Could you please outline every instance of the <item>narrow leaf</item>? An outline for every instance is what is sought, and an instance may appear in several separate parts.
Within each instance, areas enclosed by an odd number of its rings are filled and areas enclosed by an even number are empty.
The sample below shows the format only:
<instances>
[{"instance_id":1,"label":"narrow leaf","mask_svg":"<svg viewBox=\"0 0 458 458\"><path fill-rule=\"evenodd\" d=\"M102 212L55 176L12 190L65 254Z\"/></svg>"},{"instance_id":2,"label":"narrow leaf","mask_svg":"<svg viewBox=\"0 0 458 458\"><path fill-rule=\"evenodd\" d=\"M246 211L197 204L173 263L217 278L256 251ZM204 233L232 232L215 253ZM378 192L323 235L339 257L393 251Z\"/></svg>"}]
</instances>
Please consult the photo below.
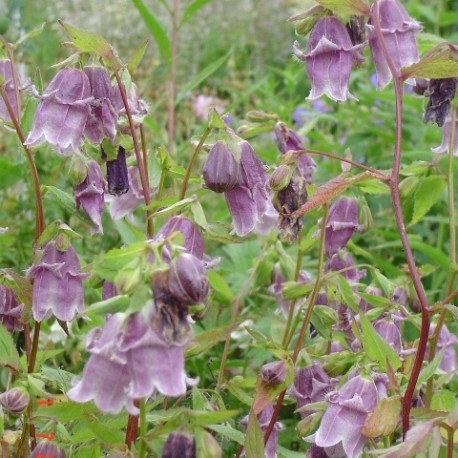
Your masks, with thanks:
<instances>
[{"instance_id":1,"label":"narrow leaf","mask_svg":"<svg viewBox=\"0 0 458 458\"><path fill-rule=\"evenodd\" d=\"M180 27L191 19L195 14L195 13L212 0L194 0L187 6L182 16L179 26Z\"/></svg>"},{"instance_id":2,"label":"narrow leaf","mask_svg":"<svg viewBox=\"0 0 458 458\"><path fill-rule=\"evenodd\" d=\"M230 302L234 297L234 295L230 288L223 277L215 271L209 269L208 273L208 277L210 285L213 289L219 293L226 299Z\"/></svg>"},{"instance_id":3,"label":"narrow leaf","mask_svg":"<svg viewBox=\"0 0 458 458\"><path fill-rule=\"evenodd\" d=\"M366 3L361 0L316 0L319 4L329 9L337 14L348 15L369 15L370 11L369 7Z\"/></svg>"},{"instance_id":4,"label":"narrow leaf","mask_svg":"<svg viewBox=\"0 0 458 458\"><path fill-rule=\"evenodd\" d=\"M423 217L440 198L446 185L445 179L440 176L429 176L421 180L416 191L415 196L414 210L411 222L410 224L415 224L420 221Z\"/></svg>"},{"instance_id":5,"label":"narrow leaf","mask_svg":"<svg viewBox=\"0 0 458 458\"><path fill-rule=\"evenodd\" d=\"M169 64L171 60L171 51L170 42L166 32L163 26L157 17L153 13L145 4L142 0L132 0L132 2L139 12L146 25L150 31L156 42L161 55L164 60Z\"/></svg>"},{"instance_id":6,"label":"narrow leaf","mask_svg":"<svg viewBox=\"0 0 458 458\"><path fill-rule=\"evenodd\" d=\"M129 60L128 65L127 67L130 74L131 74L135 71L142 59L148 45L148 41L146 39L134 52L130 59Z\"/></svg>"},{"instance_id":7,"label":"narrow leaf","mask_svg":"<svg viewBox=\"0 0 458 458\"><path fill-rule=\"evenodd\" d=\"M80 315L87 315L91 316L96 315L105 315L109 313L115 313L125 311L130 301L129 296L125 295L118 295L111 298L101 301L95 303L85 309Z\"/></svg>"},{"instance_id":8,"label":"narrow leaf","mask_svg":"<svg viewBox=\"0 0 458 458\"><path fill-rule=\"evenodd\" d=\"M214 62L210 64L202 70L189 81L183 88L177 96L175 103L177 105L187 97L191 92L195 88L220 68L228 59L232 52L232 48L229 52Z\"/></svg>"},{"instance_id":9,"label":"narrow leaf","mask_svg":"<svg viewBox=\"0 0 458 458\"><path fill-rule=\"evenodd\" d=\"M434 375L438 368L441 362L445 352L445 347L439 352L438 352L430 363L425 367L421 371L417 381L416 387L420 387L420 386Z\"/></svg>"},{"instance_id":10,"label":"narrow leaf","mask_svg":"<svg viewBox=\"0 0 458 458\"><path fill-rule=\"evenodd\" d=\"M19 356L15 344L11 335L5 327L0 323L0 366L7 366L13 368L17 370L19 367Z\"/></svg>"},{"instance_id":11,"label":"narrow leaf","mask_svg":"<svg viewBox=\"0 0 458 458\"><path fill-rule=\"evenodd\" d=\"M262 430L259 424L257 417L252 410L250 412L248 422L247 430L245 438L245 442L246 458L259 458L264 456L264 440Z\"/></svg>"}]
</instances>

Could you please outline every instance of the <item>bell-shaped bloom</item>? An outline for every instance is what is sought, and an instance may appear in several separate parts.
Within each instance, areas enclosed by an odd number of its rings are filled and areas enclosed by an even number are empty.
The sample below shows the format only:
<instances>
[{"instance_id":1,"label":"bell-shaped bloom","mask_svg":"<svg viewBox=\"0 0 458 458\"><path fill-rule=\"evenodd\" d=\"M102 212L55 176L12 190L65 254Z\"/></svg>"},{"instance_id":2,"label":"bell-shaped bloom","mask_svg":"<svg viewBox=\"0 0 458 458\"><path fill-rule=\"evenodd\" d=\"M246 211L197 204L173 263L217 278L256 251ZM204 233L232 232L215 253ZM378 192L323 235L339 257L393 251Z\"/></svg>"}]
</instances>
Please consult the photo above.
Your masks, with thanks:
<instances>
[{"instance_id":1,"label":"bell-shaped bloom","mask_svg":"<svg viewBox=\"0 0 458 458\"><path fill-rule=\"evenodd\" d=\"M108 138L113 144L116 136L116 127L118 116L113 103L113 88L111 84L109 74L105 68L97 66L84 67L84 72L88 77L90 84L90 89L93 100L90 104L90 112L85 126L84 133L85 137L93 144L99 145L104 138Z\"/></svg>"},{"instance_id":2,"label":"bell-shaped bloom","mask_svg":"<svg viewBox=\"0 0 458 458\"><path fill-rule=\"evenodd\" d=\"M29 458L66 458L65 452L51 441L39 441L31 453Z\"/></svg>"},{"instance_id":3,"label":"bell-shaped bloom","mask_svg":"<svg viewBox=\"0 0 458 458\"><path fill-rule=\"evenodd\" d=\"M117 154L117 158L113 160L106 161L107 173L108 193L115 196L119 196L128 192L129 190L129 180L125 149L121 146L119 146ZM105 154L102 148L102 156Z\"/></svg>"},{"instance_id":4,"label":"bell-shaped bloom","mask_svg":"<svg viewBox=\"0 0 458 458\"><path fill-rule=\"evenodd\" d=\"M288 370L285 361L281 360L264 364L261 369L261 378L264 383L269 386L275 386L280 384L284 382L286 378Z\"/></svg>"},{"instance_id":5,"label":"bell-shaped bloom","mask_svg":"<svg viewBox=\"0 0 458 458\"><path fill-rule=\"evenodd\" d=\"M23 330L23 325L21 321L21 317L23 309L23 304L18 304L15 294L12 289L6 287L0 284L0 323L10 332Z\"/></svg>"},{"instance_id":6,"label":"bell-shaped bloom","mask_svg":"<svg viewBox=\"0 0 458 458\"><path fill-rule=\"evenodd\" d=\"M449 114L446 119L442 128L442 142L438 147L430 149L435 153L439 154L443 153L447 153L449 150L451 140L452 130L454 131L454 141L452 147L452 152L454 156L458 156L458 110L456 110L455 123L452 127L452 119Z\"/></svg>"},{"instance_id":7,"label":"bell-shaped bloom","mask_svg":"<svg viewBox=\"0 0 458 458\"><path fill-rule=\"evenodd\" d=\"M451 102L455 96L457 84L457 78L445 78L443 79L432 79L428 81L427 88L424 93L424 96L429 98L428 103L425 109L424 117L423 119L425 123L431 121L435 122L438 126L442 127L450 110Z\"/></svg>"},{"instance_id":8,"label":"bell-shaped bloom","mask_svg":"<svg viewBox=\"0 0 458 458\"><path fill-rule=\"evenodd\" d=\"M361 456L363 448L368 439L361 431L368 414L374 410L380 400L386 396L388 381L388 377L383 374L375 374L370 378L366 378L359 375L353 376L339 389L328 394L327 399L329 405L321 421L320 426L313 437L309 437L308 440L313 440L318 447L333 447L340 443L344 450L346 458L356 458Z\"/></svg>"},{"instance_id":9,"label":"bell-shaped bloom","mask_svg":"<svg viewBox=\"0 0 458 458\"><path fill-rule=\"evenodd\" d=\"M312 89L307 99L313 101L325 94L335 101L344 101L348 98L355 99L350 93L348 87L352 64L363 60L360 51L364 44L353 45L345 25L338 19L334 17L325 17L318 20L309 37L305 53L301 52L296 41L293 46L293 51L296 57L305 62L308 74L311 81Z\"/></svg>"},{"instance_id":10,"label":"bell-shaped bloom","mask_svg":"<svg viewBox=\"0 0 458 458\"><path fill-rule=\"evenodd\" d=\"M126 362L126 354L121 351L119 344L122 333L122 326L124 318L122 314L116 314L109 317L103 329L99 328L93 328L87 336L86 347L91 354L84 368L82 379L66 394L70 399L77 402L86 402L92 399L102 412L117 413L125 406L130 413L134 415L138 414L138 409L134 406L133 401L127 394L130 382L130 378ZM106 388L109 381L109 389Z\"/></svg>"},{"instance_id":11,"label":"bell-shaped bloom","mask_svg":"<svg viewBox=\"0 0 458 458\"><path fill-rule=\"evenodd\" d=\"M209 288L206 268L202 260L189 253L184 253L173 259L170 266L169 277L169 289L173 296L177 299L184 305L190 305L202 303L206 300Z\"/></svg>"},{"instance_id":12,"label":"bell-shaped bloom","mask_svg":"<svg viewBox=\"0 0 458 458\"><path fill-rule=\"evenodd\" d=\"M289 390L289 395L296 399L298 409L312 403L323 401L326 395L334 389L338 379L330 378L319 363L313 363L311 366L299 369L296 373L294 383ZM304 418L312 414L314 411L300 410L301 417Z\"/></svg>"},{"instance_id":13,"label":"bell-shaped bloom","mask_svg":"<svg viewBox=\"0 0 458 458\"><path fill-rule=\"evenodd\" d=\"M13 70L11 61L7 59L0 59L0 77L4 80L2 84L8 100L17 120L18 115L17 110L18 112L17 102L14 85L13 78ZM11 121L11 118L5 103L2 97L0 97L0 119L7 122Z\"/></svg>"},{"instance_id":14,"label":"bell-shaped bloom","mask_svg":"<svg viewBox=\"0 0 458 458\"><path fill-rule=\"evenodd\" d=\"M403 68L418 62L419 58L416 41L415 34L421 30L420 24L409 16L406 10L398 0L382 0L378 2L379 8L379 17L382 35L388 52L392 60L396 70L399 71ZM376 68L377 84L378 88L383 88L391 81L392 75L385 58L380 44L375 34L373 25L368 25L370 38L369 42L373 61Z\"/></svg>"},{"instance_id":15,"label":"bell-shaped bloom","mask_svg":"<svg viewBox=\"0 0 458 458\"><path fill-rule=\"evenodd\" d=\"M0 404L4 410L14 415L20 415L27 407L29 403L30 399L29 393L23 388L19 387L15 387L10 389L4 393L0 394Z\"/></svg>"},{"instance_id":16,"label":"bell-shaped bloom","mask_svg":"<svg viewBox=\"0 0 458 458\"><path fill-rule=\"evenodd\" d=\"M345 247L345 246L355 231L360 229L360 226L358 222L358 203L356 199L342 197L335 201L330 208L325 225L325 250L328 258L332 257L339 250Z\"/></svg>"},{"instance_id":17,"label":"bell-shaped bloom","mask_svg":"<svg viewBox=\"0 0 458 458\"><path fill-rule=\"evenodd\" d=\"M77 312L82 312L84 307L83 279L87 278L87 275L80 272L80 264L76 253L70 245L65 251L60 251L55 242L49 242L45 247L41 259L38 264L32 266L28 272L28 277L34 279L33 286L33 293L32 308L33 316L36 321L41 321L53 315L58 319L64 321L71 321Z\"/></svg>"},{"instance_id":18,"label":"bell-shaped bloom","mask_svg":"<svg viewBox=\"0 0 458 458\"><path fill-rule=\"evenodd\" d=\"M85 73L79 70L71 68L64 68L55 76L41 97L34 119L32 130L25 141L25 145L35 147L47 142L62 155L68 156L79 151L90 109L90 103L93 99L91 95L89 79Z\"/></svg>"},{"instance_id":19,"label":"bell-shaped bloom","mask_svg":"<svg viewBox=\"0 0 458 458\"><path fill-rule=\"evenodd\" d=\"M161 458L196 458L196 446L194 438L191 435L178 432L172 432L168 436L163 449L162 453Z\"/></svg>"},{"instance_id":20,"label":"bell-shaped bloom","mask_svg":"<svg viewBox=\"0 0 458 458\"><path fill-rule=\"evenodd\" d=\"M103 233L102 223L101 220L104 208L104 203L105 181L99 166L95 161L89 161L87 175L83 182L75 187L74 192L77 209L83 209L92 221L93 225L91 232L94 233Z\"/></svg>"},{"instance_id":21,"label":"bell-shaped bloom","mask_svg":"<svg viewBox=\"0 0 458 458\"><path fill-rule=\"evenodd\" d=\"M245 141L240 142L242 175L239 185L233 189L225 192L226 202L233 219L234 229L237 235L242 236L246 235L250 232L258 228L264 233L277 224L270 218L275 212L267 190L267 178L264 165L257 156L249 143Z\"/></svg>"},{"instance_id":22,"label":"bell-shaped bloom","mask_svg":"<svg viewBox=\"0 0 458 458\"><path fill-rule=\"evenodd\" d=\"M398 325L388 316L387 317L377 320L373 323L374 328L381 337L399 354L401 353L402 349L402 339L400 330Z\"/></svg>"},{"instance_id":23,"label":"bell-shaped bloom","mask_svg":"<svg viewBox=\"0 0 458 458\"><path fill-rule=\"evenodd\" d=\"M223 141L218 141L211 149L203 168L203 176L206 187L215 192L222 193L234 189L239 183L242 172L240 161L237 160L227 146Z\"/></svg>"},{"instance_id":24,"label":"bell-shaped bloom","mask_svg":"<svg viewBox=\"0 0 458 458\"><path fill-rule=\"evenodd\" d=\"M354 260L350 253L343 250L336 253L326 262L325 267L325 272L331 271L335 272L339 272L349 283L357 283L366 276L366 270L358 270L356 269Z\"/></svg>"}]
</instances>

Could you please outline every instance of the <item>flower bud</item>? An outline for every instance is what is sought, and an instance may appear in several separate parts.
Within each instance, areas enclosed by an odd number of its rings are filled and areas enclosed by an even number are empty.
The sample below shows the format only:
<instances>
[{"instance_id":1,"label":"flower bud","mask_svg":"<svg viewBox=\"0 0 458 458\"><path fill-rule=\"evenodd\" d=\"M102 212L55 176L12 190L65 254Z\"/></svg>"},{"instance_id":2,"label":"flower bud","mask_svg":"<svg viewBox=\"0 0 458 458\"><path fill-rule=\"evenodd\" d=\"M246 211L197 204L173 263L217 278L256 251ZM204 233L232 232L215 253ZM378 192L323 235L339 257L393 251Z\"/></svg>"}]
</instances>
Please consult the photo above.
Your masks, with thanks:
<instances>
[{"instance_id":1,"label":"flower bud","mask_svg":"<svg viewBox=\"0 0 458 458\"><path fill-rule=\"evenodd\" d=\"M23 330L23 325L21 321L21 317L24 306L21 304L18 305L17 300L15 294L13 290L4 286L0 285L0 323L10 332Z\"/></svg>"},{"instance_id":2,"label":"flower bud","mask_svg":"<svg viewBox=\"0 0 458 458\"><path fill-rule=\"evenodd\" d=\"M281 164L276 168L272 174L269 179L269 183L271 190L276 191L280 191L287 187L291 180L293 173L294 169L289 165Z\"/></svg>"},{"instance_id":3,"label":"flower bud","mask_svg":"<svg viewBox=\"0 0 458 458\"><path fill-rule=\"evenodd\" d=\"M125 294L133 290L140 282L142 277L141 273L141 269L137 260L135 260L121 269L117 274L115 278L115 290L121 294Z\"/></svg>"},{"instance_id":4,"label":"flower bud","mask_svg":"<svg viewBox=\"0 0 458 458\"><path fill-rule=\"evenodd\" d=\"M23 388L19 387L15 387L1 394L0 395L0 403L4 410L14 415L20 415L27 407L29 403L30 397L27 391Z\"/></svg>"},{"instance_id":5,"label":"flower bud","mask_svg":"<svg viewBox=\"0 0 458 458\"><path fill-rule=\"evenodd\" d=\"M80 155L75 155L71 157L70 162L69 170L68 172L70 180L72 181L74 185L78 185L82 183L86 179L88 172L88 168L87 163L84 157Z\"/></svg>"},{"instance_id":6,"label":"flower bud","mask_svg":"<svg viewBox=\"0 0 458 458\"><path fill-rule=\"evenodd\" d=\"M107 161L107 171L108 193L117 196L127 193L129 189L129 182L128 173L125 150L121 145L118 150L118 154L116 160Z\"/></svg>"},{"instance_id":7,"label":"flower bud","mask_svg":"<svg viewBox=\"0 0 458 458\"><path fill-rule=\"evenodd\" d=\"M280 360L281 361L276 361L269 363L263 365L261 369L261 377L264 383L270 386L275 386L280 384L284 382L286 378L287 372L287 367L285 362Z\"/></svg>"},{"instance_id":8,"label":"flower bud","mask_svg":"<svg viewBox=\"0 0 458 458\"><path fill-rule=\"evenodd\" d=\"M193 437L187 434L182 433L172 432L168 437L165 444L161 457L164 458L196 458L196 450L195 441Z\"/></svg>"},{"instance_id":9,"label":"flower bud","mask_svg":"<svg viewBox=\"0 0 458 458\"><path fill-rule=\"evenodd\" d=\"M221 193L234 189L238 185L241 175L241 166L224 142L218 141L211 149L203 169L203 175L206 186L214 192Z\"/></svg>"},{"instance_id":10,"label":"flower bud","mask_svg":"<svg viewBox=\"0 0 458 458\"><path fill-rule=\"evenodd\" d=\"M29 458L66 458L65 452L52 442L48 441L40 441L36 446L32 452Z\"/></svg>"},{"instance_id":11,"label":"flower bud","mask_svg":"<svg viewBox=\"0 0 458 458\"><path fill-rule=\"evenodd\" d=\"M205 266L202 261L188 253L180 255L172 261L169 274L169 289L173 296L174 296L184 304L190 305L204 302L208 294L208 280Z\"/></svg>"}]
</instances>

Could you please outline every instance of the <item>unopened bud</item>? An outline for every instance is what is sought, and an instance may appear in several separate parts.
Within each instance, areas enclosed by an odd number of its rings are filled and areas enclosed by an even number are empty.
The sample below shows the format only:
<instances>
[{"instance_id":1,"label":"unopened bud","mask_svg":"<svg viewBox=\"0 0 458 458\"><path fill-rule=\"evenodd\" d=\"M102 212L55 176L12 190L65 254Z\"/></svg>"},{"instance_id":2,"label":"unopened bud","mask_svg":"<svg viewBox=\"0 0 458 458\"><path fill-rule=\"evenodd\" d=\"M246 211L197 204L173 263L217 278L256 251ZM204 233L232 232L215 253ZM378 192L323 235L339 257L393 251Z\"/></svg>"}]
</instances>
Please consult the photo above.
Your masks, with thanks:
<instances>
[{"instance_id":1,"label":"unopened bud","mask_svg":"<svg viewBox=\"0 0 458 458\"><path fill-rule=\"evenodd\" d=\"M164 446L161 458L196 458L196 448L194 438L188 434L171 432L168 437Z\"/></svg>"},{"instance_id":2,"label":"unopened bud","mask_svg":"<svg viewBox=\"0 0 458 458\"><path fill-rule=\"evenodd\" d=\"M0 403L4 410L14 415L20 415L27 407L29 403L30 397L27 391L23 388L19 387L15 387L1 394L0 395Z\"/></svg>"},{"instance_id":3,"label":"unopened bud","mask_svg":"<svg viewBox=\"0 0 458 458\"><path fill-rule=\"evenodd\" d=\"M70 160L70 165L68 174L70 179L75 186L83 182L86 178L88 171L87 163L84 157L79 155L73 155Z\"/></svg>"},{"instance_id":4,"label":"unopened bud","mask_svg":"<svg viewBox=\"0 0 458 458\"><path fill-rule=\"evenodd\" d=\"M278 115L275 113L267 113L263 111L254 110L250 111L246 114L246 118L250 121L255 122L278 121Z\"/></svg>"},{"instance_id":5,"label":"unopened bud","mask_svg":"<svg viewBox=\"0 0 458 458\"><path fill-rule=\"evenodd\" d=\"M278 192L286 188L289 184L291 180L294 171L292 167L287 165L281 164L274 171L270 177L269 182L270 188L274 191Z\"/></svg>"},{"instance_id":6,"label":"unopened bud","mask_svg":"<svg viewBox=\"0 0 458 458\"><path fill-rule=\"evenodd\" d=\"M211 433L202 429L197 434L196 440L198 444L197 445L198 452L200 457L202 452L205 452L205 458L222 458L222 451L220 446Z\"/></svg>"},{"instance_id":7,"label":"unopened bud","mask_svg":"<svg viewBox=\"0 0 458 458\"><path fill-rule=\"evenodd\" d=\"M264 383L271 386L275 386L280 384L284 382L286 378L287 374L287 366L285 362L280 360L281 361L276 361L263 365L261 369L261 377Z\"/></svg>"},{"instance_id":8,"label":"unopened bud","mask_svg":"<svg viewBox=\"0 0 458 458\"><path fill-rule=\"evenodd\" d=\"M66 458L65 452L52 442L48 441L43 441L38 443L32 452L29 458Z\"/></svg>"},{"instance_id":9,"label":"unopened bud","mask_svg":"<svg viewBox=\"0 0 458 458\"><path fill-rule=\"evenodd\" d=\"M129 292L133 290L140 282L142 277L140 267L135 259L125 267L116 275L115 280L115 285L116 289L120 294L124 294Z\"/></svg>"}]
</instances>

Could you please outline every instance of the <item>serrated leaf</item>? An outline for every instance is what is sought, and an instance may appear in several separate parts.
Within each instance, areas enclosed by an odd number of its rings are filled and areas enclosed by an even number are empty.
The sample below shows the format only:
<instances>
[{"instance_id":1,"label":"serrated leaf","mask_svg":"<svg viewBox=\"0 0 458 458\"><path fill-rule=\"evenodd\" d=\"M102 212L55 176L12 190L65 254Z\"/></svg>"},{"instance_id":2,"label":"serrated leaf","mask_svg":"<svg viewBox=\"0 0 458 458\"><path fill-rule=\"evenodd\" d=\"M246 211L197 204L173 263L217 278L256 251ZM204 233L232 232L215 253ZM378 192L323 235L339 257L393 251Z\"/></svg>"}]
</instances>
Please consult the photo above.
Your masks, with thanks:
<instances>
[{"instance_id":1,"label":"serrated leaf","mask_svg":"<svg viewBox=\"0 0 458 458\"><path fill-rule=\"evenodd\" d=\"M123 443L125 434L118 428L116 429L100 422L96 417L93 421L87 421L85 422L88 427L94 434L97 438L105 443L110 444L116 444Z\"/></svg>"},{"instance_id":2,"label":"serrated leaf","mask_svg":"<svg viewBox=\"0 0 458 458\"><path fill-rule=\"evenodd\" d=\"M130 74L131 74L135 71L142 59L148 45L148 40L145 40L134 52L130 59L128 63L127 68Z\"/></svg>"},{"instance_id":3,"label":"serrated leaf","mask_svg":"<svg viewBox=\"0 0 458 458\"><path fill-rule=\"evenodd\" d=\"M232 53L232 49L230 49L228 53L223 56L215 61L211 63L202 70L189 81L184 86L177 96L175 103L176 106L187 97L191 92L195 88L204 81L222 66L228 59Z\"/></svg>"},{"instance_id":4,"label":"serrated leaf","mask_svg":"<svg viewBox=\"0 0 458 458\"><path fill-rule=\"evenodd\" d=\"M362 333L362 344L367 356L374 361L378 362L382 371L386 372L386 361L388 360L393 369L397 370L401 365L399 356L396 352L377 332L364 314L359 314Z\"/></svg>"},{"instance_id":5,"label":"serrated leaf","mask_svg":"<svg viewBox=\"0 0 458 458\"><path fill-rule=\"evenodd\" d=\"M15 369L16 371L19 367L19 356L15 344L11 335L7 329L0 323L0 366L7 366Z\"/></svg>"},{"instance_id":6,"label":"serrated leaf","mask_svg":"<svg viewBox=\"0 0 458 458\"><path fill-rule=\"evenodd\" d=\"M410 224L415 224L421 220L422 218L441 197L442 193L446 186L446 183L444 178L440 176L430 176L421 180L416 190L415 197L414 212Z\"/></svg>"},{"instance_id":7,"label":"serrated leaf","mask_svg":"<svg viewBox=\"0 0 458 458\"><path fill-rule=\"evenodd\" d=\"M259 458L264 456L264 440L262 430L256 415L255 415L253 411L250 411L245 439L245 449L247 458Z\"/></svg>"},{"instance_id":8,"label":"serrated leaf","mask_svg":"<svg viewBox=\"0 0 458 458\"><path fill-rule=\"evenodd\" d=\"M132 0L133 5L137 8L143 20L154 38L157 44L160 53L163 59L169 64L171 60L171 48L169 39L165 30L163 26L159 20L149 8L145 4L142 0Z\"/></svg>"},{"instance_id":9,"label":"serrated leaf","mask_svg":"<svg viewBox=\"0 0 458 458\"><path fill-rule=\"evenodd\" d=\"M366 15L366 16L370 14L370 8L366 3L361 0L316 0L319 4L329 9L336 14L347 15Z\"/></svg>"},{"instance_id":10,"label":"serrated leaf","mask_svg":"<svg viewBox=\"0 0 458 458\"><path fill-rule=\"evenodd\" d=\"M38 417L43 416L57 420L59 422L64 423L76 420L95 413L97 412L97 408L91 403L85 403L85 404L69 402L59 402L48 406L40 406L34 411L34 415Z\"/></svg>"},{"instance_id":11,"label":"serrated leaf","mask_svg":"<svg viewBox=\"0 0 458 458\"><path fill-rule=\"evenodd\" d=\"M180 21L179 26L180 27L191 19L196 13L196 12L212 0L193 0L186 8L184 11Z\"/></svg>"}]
</instances>

